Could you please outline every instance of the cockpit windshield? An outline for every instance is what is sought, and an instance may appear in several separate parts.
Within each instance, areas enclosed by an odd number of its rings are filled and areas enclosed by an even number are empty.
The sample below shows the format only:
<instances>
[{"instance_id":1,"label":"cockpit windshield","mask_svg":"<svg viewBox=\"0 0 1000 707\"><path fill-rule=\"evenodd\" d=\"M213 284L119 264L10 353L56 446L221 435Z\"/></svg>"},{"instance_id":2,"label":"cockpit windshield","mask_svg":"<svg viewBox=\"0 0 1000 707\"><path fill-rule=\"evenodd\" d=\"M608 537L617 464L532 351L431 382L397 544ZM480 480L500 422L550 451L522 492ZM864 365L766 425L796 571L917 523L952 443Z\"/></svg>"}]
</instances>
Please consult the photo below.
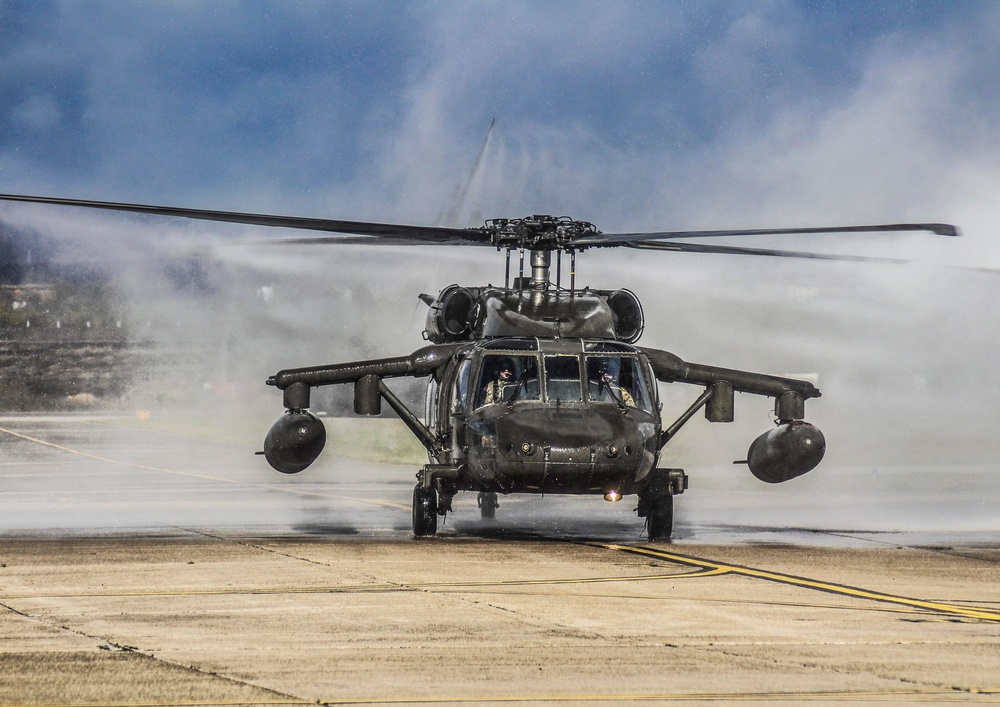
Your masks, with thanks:
<instances>
[{"instance_id":1,"label":"cockpit windshield","mask_svg":"<svg viewBox=\"0 0 1000 707\"><path fill-rule=\"evenodd\" d=\"M609 402L628 407L634 407L647 411L652 410L652 400L645 380L640 371L638 359L634 357L613 355L586 356L588 399L594 402Z\"/></svg>"},{"instance_id":2,"label":"cockpit windshield","mask_svg":"<svg viewBox=\"0 0 1000 707\"><path fill-rule=\"evenodd\" d=\"M578 402L582 400L580 365L579 355L553 355L545 357L546 399L551 402Z\"/></svg>"},{"instance_id":3,"label":"cockpit windshield","mask_svg":"<svg viewBox=\"0 0 1000 707\"><path fill-rule=\"evenodd\" d=\"M502 355L488 354L483 357L480 375L480 379L475 408L487 405L513 402L517 400L539 400L540 392L537 358L532 355Z\"/></svg>"},{"instance_id":4,"label":"cockpit windshield","mask_svg":"<svg viewBox=\"0 0 1000 707\"><path fill-rule=\"evenodd\" d=\"M544 355L541 382L539 372L539 359L537 355L499 354L483 355L474 407L499 404L542 400L557 403L587 402L594 403L612 403L624 408L632 407L648 412L653 410L654 401L637 357L609 352L586 354L582 357L578 354L558 354Z\"/></svg>"}]
</instances>

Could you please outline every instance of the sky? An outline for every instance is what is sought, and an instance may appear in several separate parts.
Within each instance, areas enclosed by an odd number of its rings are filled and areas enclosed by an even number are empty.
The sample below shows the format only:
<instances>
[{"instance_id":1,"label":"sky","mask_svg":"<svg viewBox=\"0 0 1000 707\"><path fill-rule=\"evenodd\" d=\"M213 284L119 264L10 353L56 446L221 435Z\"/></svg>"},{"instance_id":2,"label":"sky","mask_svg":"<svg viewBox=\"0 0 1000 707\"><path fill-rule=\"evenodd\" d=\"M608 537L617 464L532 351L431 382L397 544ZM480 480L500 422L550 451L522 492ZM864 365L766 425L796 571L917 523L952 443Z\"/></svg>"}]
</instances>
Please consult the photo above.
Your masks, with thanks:
<instances>
[{"instance_id":1,"label":"sky","mask_svg":"<svg viewBox=\"0 0 1000 707\"><path fill-rule=\"evenodd\" d=\"M489 214L557 211L616 227L705 226L703 222L856 217L965 216L950 195L971 170L994 167L982 149L996 129L989 118L997 103L995 38L1000 12L993 3L899 2L614 2L490 3L0 2L0 178L8 191L59 193L88 198L431 222L467 171L491 117L498 118L497 149L480 197Z\"/></svg>"},{"instance_id":2,"label":"sky","mask_svg":"<svg viewBox=\"0 0 1000 707\"><path fill-rule=\"evenodd\" d=\"M825 398L806 407L833 428L841 460L875 458L880 446L980 461L995 459L996 445L978 451L1000 382L993 363L997 334L992 311L1000 286L996 196L1000 180L1000 7L996 2L729 1L665 2L93 2L0 2L0 192L417 224L436 224L464 182L492 118L497 122L462 214L463 226L491 217L547 213L589 220L605 231L775 227L923 221L953 222L963 230L960 240L921 235L841 238L816 245L847 253L913 259L915 265L893 266L616 251L582 254L578 268L587 285L635 289L647 310L645 345L668 349L688 360L765 372L816 374ZM215 291L229 292L214 307L250 340L266 325L304 343L258 353L255 360L286 366L407 353L422 344L418 292L502 280L502 263L487 252L347 248L290 252L235 249L205 271ZM261 235L245 229L10 205L0 208L3 222L55 236L119 269L124 288L179 302L182 314L195 305L173 282L153 287L141 266L149 249L172 243ZM260 302L237 314L232 301L241 281L285 293L263 314ZM754 401L757 428L766 430L768 404ZM745 243L799 249L804 243L785 239Z\"/></svg>"}]
</instances>

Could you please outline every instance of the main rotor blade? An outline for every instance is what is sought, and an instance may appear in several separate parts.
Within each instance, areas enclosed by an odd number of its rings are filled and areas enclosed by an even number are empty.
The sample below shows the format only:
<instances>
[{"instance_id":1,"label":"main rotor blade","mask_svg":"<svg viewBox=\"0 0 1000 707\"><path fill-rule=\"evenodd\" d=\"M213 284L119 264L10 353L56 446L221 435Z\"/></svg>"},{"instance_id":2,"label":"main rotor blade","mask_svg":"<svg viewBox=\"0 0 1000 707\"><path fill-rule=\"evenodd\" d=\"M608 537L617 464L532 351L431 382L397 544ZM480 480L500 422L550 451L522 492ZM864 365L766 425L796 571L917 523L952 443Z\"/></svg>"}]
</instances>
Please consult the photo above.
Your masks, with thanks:
<instances>
[{"instance_id":1,"label":"main rotor blade","mask_svg":"<svg viewBox=\"0 0 1000 707\"><path fill-rule=\"evenodd\" d=\"M484 242L469 240L422 240L415 238L391 236L358 236L354 235L336 236L318 236L291 237L287 238L280 237L261 239L242 240L225 243L221 245L247 246L322 245L404 246L428 245L467 246L489 245L488 241Z\"/></svg>"},{"instance_id":2,"label":"main rotor blade","mask_svg":"<svg viewBox=\"0 0 1000 707\"><path fill-rule=\"evenodd\" d=\"M633 242L620 244L635 249L681 252L763 256L863 262L874 262L900 264L911 262L906 260L898 259L805 252L717 245L711 244L700 244L680 242Z\"/></svg>"},{"instance_id":3,"label":"main rotor blade","mask_svg":"<svg viewBox=\"0 0 1000 707\"><path fill-rule=\"evenodd\" d=\"M900 224L889 224L854 226L768 229L748 229L697 231L674 231L639 233L600 233L588 235L573 242L575 246L620 246L632 243L678 239L741 236L817 234L895 232L913 232L926 231L943 236L959 236L958 228L950 224L936 223L904 223Z\"/></svg>"},{"instance_id":4,"label":"main rotor blade","mask_svg":"<svg viewBox=\"0 0 1000 707\"><path fill-rule=\"evenodd\" d=\"M287 228L368 236L374 239L391 239L394 245L464 244L477 244L490 245L490 236L481 229L465 229L391 224L234 212L135 204L33 196L0 194L0 200L69 206L103 210L107 210L272 227ZM342 242L366 242L361 239L341 239L318 237L318 241L335 243ZM291 242L305 242L312 239L295 239Z\"/></svg>"}]
</instances>

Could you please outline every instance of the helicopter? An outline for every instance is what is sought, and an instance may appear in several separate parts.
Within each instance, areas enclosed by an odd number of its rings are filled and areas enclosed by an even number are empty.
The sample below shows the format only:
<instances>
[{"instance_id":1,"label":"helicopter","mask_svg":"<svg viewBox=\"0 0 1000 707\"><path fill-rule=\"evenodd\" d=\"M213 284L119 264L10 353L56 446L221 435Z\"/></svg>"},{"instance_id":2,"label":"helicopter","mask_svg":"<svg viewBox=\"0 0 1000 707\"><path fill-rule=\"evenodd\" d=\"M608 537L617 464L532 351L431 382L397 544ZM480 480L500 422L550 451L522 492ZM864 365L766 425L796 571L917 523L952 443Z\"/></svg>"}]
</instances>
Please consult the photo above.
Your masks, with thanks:
<instances>
[{"instance_id":1,"label":"helicopter","mask_svg":"<svg viewBox=\"0 0 1000 707\"><path fill-rule=\"evenodd\" d=\"M783 483L817 468L826 451L823 433L805 419L805 402L822 394L811 381L688 362L673 353L635 345L646 327L642 304L632 290L595 290L576 285L576 254L589 250L616 247L659 251L865 261L886 259L692 242L699 239L753 236L924 231L943 236L958 236L957 227L942 223L901 223L864 226L604 233L589 222L547 215L490 219L477 228L391 224L20 195L0 195L2 200L119 211L339 234L277 239L282 244L327 244L482 246L506 254L503 286L448 285L435 296L419 295L428 308L423 336L427 344L408 355L281 370L265 381L282 392L284 412L265 435L262 454L270 466L284 474L299 474L316 460L326 445L326 427L310 409L313 387L351 384L356 415L379 416L384 401L427 451L428 462L417 471L412 497L412 533L418 537L434 535L459 492L475 492L482 519L495 519L500 497L510 494L591 494L613 502L633 494L649 540L668 540L673 533L674 498L689 488L685 470L660 466L664 448L700 410L710 423L733 422L736 392L774 399L774 427L753 440L743 461L753 476L769 484ZM658 384L684 383L697 389L692 403L672 421L664 417ZM402 376L427 379L423 417L407 407L385 382Z\"/></svg>"}]
</instances>

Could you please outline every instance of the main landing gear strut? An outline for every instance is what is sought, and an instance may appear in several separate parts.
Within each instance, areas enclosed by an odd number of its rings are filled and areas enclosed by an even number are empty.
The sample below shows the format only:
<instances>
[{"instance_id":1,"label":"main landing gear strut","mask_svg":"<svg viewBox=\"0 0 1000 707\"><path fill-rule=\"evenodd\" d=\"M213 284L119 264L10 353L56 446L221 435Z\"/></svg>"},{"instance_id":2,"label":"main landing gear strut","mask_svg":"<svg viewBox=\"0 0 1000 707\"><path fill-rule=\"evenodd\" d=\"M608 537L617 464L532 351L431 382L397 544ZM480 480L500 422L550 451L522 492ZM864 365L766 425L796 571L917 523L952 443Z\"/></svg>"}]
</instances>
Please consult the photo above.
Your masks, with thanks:
<instances>
[{"instance_id":1,"label":"main landing gear strut","mask_svg":"<svg viewBox=\"0 0 1000 707\"><path fill-rule=\"evenodd\" d=\"M418 537L429 536L436 534L438 513L437 492L434 488L426 489L419 484L413 490L412 513L412 524L413 534Z\"/></svg>"},{"instance_id":2,"label":"main landing gear strut","mask_svg":"<svg viewBox=\"0 0 1000 707\"><path fill-rule=\"evenodd\" d=\"M639 517L645 518L648 540L669 540L672 534L673 522L673 496L681 493L688 488L688 477L681 469L654 469L643 489L639 491L637 512Z\"/></svg>"},{"instance_id":3,"label":"main landing gear strut","mask_svg":"<svg viewBox=\"0 0 1000 707\"><path fill-rule=\"evenodd\" d=\"M451 508L451 496L441 495L433 488L424 488L421 484L417 484L413 490L412 513L412 527L414 536L419 537L431 536L436 534L438 522L438 516L444 517ZM480 492L477 497L477 501L483 520L493 520L499 505L496 492Z\"/></svg>"},{"instance_id":4,"label":"main landing gear strut","mask_svg":"<svg viewBox=\"0 0 1000 707\"><path fill-rule=\"evenodd\" d=\"M673 496L684 492L688 486L688 477L681 469L653 469L638 493L638 516L645 519L647 535L650 540L670 540L673 528ZM438 516L443 517L452 510L452 499L457 490L453 483L448 483L447 468L443 471L427 466L418 477L419 481L413 490L412 513L412 526L414 537L435 536L438 525ZM499 505L496 492L480 492L477 496L477 504L484 520L492 520ZM429 474L446 477L441 479Z\"/></svg>"},{"instance_id":5,"label":"main landing gear strut","mask_svg":"<svg viewBox=\"0 0 1000 707\"><path fill-rule=\"evenodd\" d=\"M452 500L457 490L456 480L460 469L445 465L426 465L417 474L418 482L413 491L412 514L412 527L414 536L421 537L434 535L437 530L438 516L445 517L447 513L452 511Z\"/></svg>"},{"instance_id":6,"label":"main landing gear strut","mask_svg":"<svg viewBox=\"0 0 1000 707\"><path fill-rule=\"evenodd\" d=\"M666 495L653 499L644 499L640 494L639 505L639 517L645 517L647 536L649 540L669 540L672 534L673 518L673 495Z\"/></svg>"}]
</instances>

